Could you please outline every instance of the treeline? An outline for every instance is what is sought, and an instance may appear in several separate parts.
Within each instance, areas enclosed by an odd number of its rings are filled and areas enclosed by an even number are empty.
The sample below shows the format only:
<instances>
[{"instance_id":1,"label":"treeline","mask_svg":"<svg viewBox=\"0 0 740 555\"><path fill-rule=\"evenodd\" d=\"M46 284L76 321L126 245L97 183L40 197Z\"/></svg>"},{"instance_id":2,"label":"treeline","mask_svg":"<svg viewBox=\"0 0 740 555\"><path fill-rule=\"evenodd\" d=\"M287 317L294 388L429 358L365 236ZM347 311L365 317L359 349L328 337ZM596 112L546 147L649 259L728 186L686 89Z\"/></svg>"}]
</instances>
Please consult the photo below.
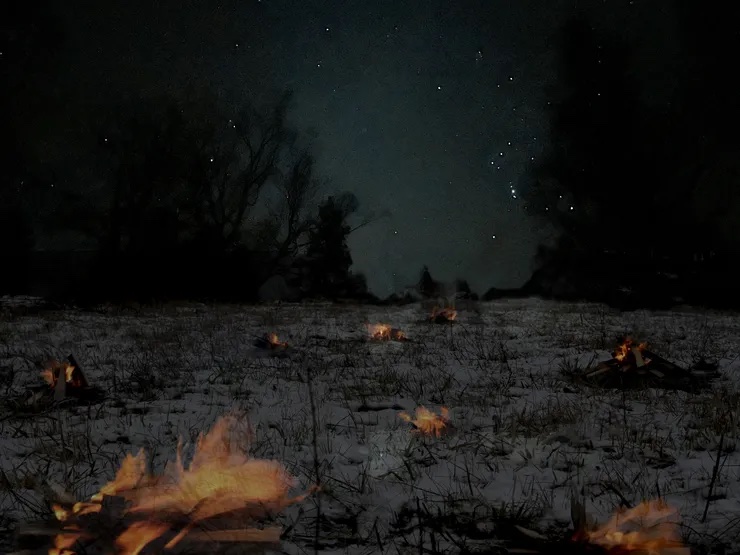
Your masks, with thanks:
<instances>
[{"instance_id":1,"label":"treeline","mask_svg":"<svg viewBox=\"0 0 740 555\"><path fill-rule=\"evenodd\" d=\"M263 110L248 105L235 113L226 112L216 99L207 95L174 97L137 98L108 112L107 118L97 119L96 190L64 186L64 175L57 190L44 193L54 202L51 214L39 222L32 217L33 188L25 185L34 179L32 167L22 168L11 179L5 178L4 188L15 195L14 221L4 223L3 250L12 270L4 275L3 292L23 293L37 276L28 276L25 269L33 258L34 230L40 223L47 233L75 233L93 241L95 255L75 284L59 278L64 287L51 287L54 295L79 299L155 299L188 298L257 300L261 294L270 300L307 297L358 298L368 296L364 278L351 272L352 259L347 244L350 217L358 211L358 200L349 193L318 199L320 187L309 148L300 146L300 134L288 126L285 115L291 95L287 94ZM260 293L260 286L272 276L272 285Z\"/></svg>"},{"instance_id":2,"label":"treeline","mask_svg":"<svg viewBox=\"0 0 740 555\"><path fill-rule=\"evenodd\" d=\"M292 94L288 92L269 102L236 105L194 86L182 92L161 94L122 92L119 99L101 99L74 114L81 119L57 127L75 128L73 144L61 147L64 161L47 159L45 151L50 132L44 128L68 107L55 98L53 72L56 54L66 44L47 1L28 3L14 2L0 25L1 72L0 117L5 124L0 151L0 254L4 263L0 276L0 294L25 294L39 289L52 296L85 300L198 298L236 300L368 297L364 276L351 273L352 259L346 240L357 222L358 200L347 192L324 197L308 138L286 120ZM41 243L64 244L62 256L37 250Z\"/></svg>"},{"instance_id":3,"label":"treeline","mask_svg":"<svg viewBox=\"0 0 740 555\"><path fill-rule=\"evenodd\" d=\"M681 302L727 307L740 305L735 263L740 251L740 99L731 83L736 52L740 51L740 34L737 29L739 7L712 8L695 1L674 2L680 37L678 58L658 60L650 66L650 75L639 77L638 60L646 55L620 33L599 29L587 18L575 18L561 31L559 76L550 93L551 135L545 155L533 169L525 186L529 210L554 230L554 240L540 249L539 269L525 288L526 292L555 296L588 298L635 306L666 305Z\"/></svg>"}]
</instances>

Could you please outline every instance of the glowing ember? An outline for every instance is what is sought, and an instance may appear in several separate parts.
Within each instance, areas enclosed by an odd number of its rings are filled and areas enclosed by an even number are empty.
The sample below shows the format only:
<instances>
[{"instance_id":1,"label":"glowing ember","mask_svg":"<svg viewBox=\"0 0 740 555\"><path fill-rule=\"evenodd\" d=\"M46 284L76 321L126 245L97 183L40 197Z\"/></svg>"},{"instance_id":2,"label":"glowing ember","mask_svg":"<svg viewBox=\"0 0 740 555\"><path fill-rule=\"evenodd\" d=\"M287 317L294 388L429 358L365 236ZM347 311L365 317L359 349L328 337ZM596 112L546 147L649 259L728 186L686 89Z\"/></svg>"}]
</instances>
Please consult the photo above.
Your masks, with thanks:
<instances>
[{"instance_id":1,"label":"glowing ember","mask_svg":"<svg viewBox=\"0 0 740 555\"><path fill-rule=\"evenodd\" d=\"M167 549L173 547L192 531L195 536L207 538L198 527L199 523L238 512L241 518L258 519L303 499L305 495L290 498L289 491L295 482L279 461L250 459L246 447L234 433L239 423L235 416L227 416L218 421L209 433L199 436L192 461L186 468L182 461L182 444L178 445L176 462L168 464L161 477L148 473L145 453L142 449L136 456L127 455L113 481L103 486L98 494L93 495L90 502L75 503L71 508L54 507L55 517L66 524L65 530L56 537L55 546L48 555L71 555L76 540L80 538L79 517L92 513L102 513L104 496L121 497L126 503L121 521L127 523L114 540L121 555L136 555L154 540L168 536ZM264 541L279 538L279 529L258 530L253 535L249 528L229 531L232 538L260 538Z\"/></svg>"},{"instance_id":2,"label":"glowing ember","mask_svg":"<svg viewBox=\"0 0 740 555\"><path fill-rule=\"evenodd\" d=\"M678 516L677 511L658 500L644 502L634 508L619 512L610 519L606 524L594 531L586 533L586 539L591 543L602 546L607 549L628 552L637 551L650 555L663 555L669 553L689 553L688 549L682 549L678 525Z\"/></svg>"},{"instance_id":3,"label":"glowing ember","mask_svg":"<svg viewBox=\"0 0 740 555\"><path fill-rule=\"evenodd\" d=\"M387 324L368 324L368 331L372 340L390 340L403 341L407 339L405 333L401 330L394 328Z\"/></svg>"},{"instance_id":4,"label":"glowing ember","mask_svg":"<svg viewBox=\"0 0 740 555\"><path fill-rule=\"evenodd\" d=\"M277 334L273 333L270 333L267 337L267 339L270 344L272 348L284 348L288 346L287 342L280 342Z\"/></svg>"},{"instance_id":5,"label":"glowing ember","mask_svg":"<svg viewBox=\"0 0 740 555\"><path fill-rule=\"evenodd\" d=\"M632 349L635 348L641 352L645 350L648 346L646 342L643 342L639 344L635 344L631 338L626 338L621 345L618 346L613 354L614 358L619 361L623 361L628 355L632 353Z\"/></svg>"},{"instance_id":6,"label":"glowing ember","mask_svg":"<svg viewBox=\"0 0 740 555\"><path fill-rule=\"evenodd\" d=\"M429 319L437 322L444 321L455 321L457 316L457 312L455 309L447 307L441 308L435 306Z\"/></svg>"},{"instance_id":7,"label":"glowing ember","mask_svg":"<svg viewBox=\"0 0 740 555\"><path fill-rule=\"evenodd\" d=\"M419 432L425 435L433 435L440 438L442 432L446 427L449 422L449 410L443 406L440 410L440 414L438 415L420 405L416 410L415 418L413 418L405 412L399 413L399 417L405 421L413 424Z\"/></svg>"},{"instance_id":8,"label":"glowing ember","mask_svg":"<svg viewBox=\"0 0 740 555\"><path fill-rule=\"evenodd\" d=\"M42 377L51 387L55 387L59 375L63 373L66 383L76 387L83 387L84 385L81 380L80 377L75 375L75 367L68 363L55 361L51 363L50 367L44 370L40 374Z\"/></svg>"},{"instance_id":9,"label":"glowing ember","mask_svg":"<svg viewBox=\"0 0 740 555\"><path fill-rule=\"evenodd\" d=\"M84 537L84 535L78 532L71 531L59 534L55 538L54 547L49 549L49 555L74 555L75 553L72 548L78 540Z\"/></svg>"}]
</instances>

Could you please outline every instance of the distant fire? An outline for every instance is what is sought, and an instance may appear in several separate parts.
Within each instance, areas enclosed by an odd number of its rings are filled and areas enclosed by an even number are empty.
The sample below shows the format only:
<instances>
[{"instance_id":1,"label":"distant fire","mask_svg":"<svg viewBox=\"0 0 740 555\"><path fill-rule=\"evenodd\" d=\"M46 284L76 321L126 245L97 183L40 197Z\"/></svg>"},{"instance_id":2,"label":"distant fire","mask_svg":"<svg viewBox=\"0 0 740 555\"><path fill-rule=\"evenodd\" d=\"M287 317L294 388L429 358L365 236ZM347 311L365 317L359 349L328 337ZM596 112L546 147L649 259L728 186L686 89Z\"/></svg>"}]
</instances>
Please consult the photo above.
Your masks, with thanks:
<instances>
[{"instance_id":1,"label":"distant fire","mask_svg":"<svg viewBox=\"0 0 740 555\"><path fill-rule=\"evenodd\" d=\"M440 437L442 432L447 426L449 422L449 410L445 407L441 407L439 416L423 406L419 406L416 410L415 418L412 418L408 413L404 412L399 413L399 417L405 421L413 424L418 431L424 435L432 435L436 437Z\"/></svg>"},{"instance_id":2,"label":"distant fire","mask_svg":"<svg viewBox=\"0 0 740 555\"><path fill-rule=\"evenodd\" d=\"M388 340L403 341L407 340L406 334L402 330L394 328L387 324L368 324L368 331L371 339L375 340L388 341Z\"/></svg>"},{"instance_id":3,"label":"distant fire","mask_svg":"<svg viewBox=\"0 0 740 555\"><path fill-rule=\"evenodd\" d=\"M456 320L457 316L457 312L454 308L446 307L441 308L435 306L430 316L430 320L437 323L444 322L451 322Z\"/></svg>"},{"instance_id":4,"label":"distant fire","mask_svg":"<svg viewBox=\"0 0 740 555\"><path fill-rule=\"evenodd\" d=\"M122 514L112 519L116 524L115 539L116 554L137 555L153 541L160 540L168 551L187 537L194 541L241 541L278 542L282 530L278 527L267 528L241 527L224 529L217 524L222 521L229 522L230 515L239 514L239 524L246 519L259 520L302 499L306 496L290 497L288 492L295 482L281 463L273 460L251 459L233 434L237 429L237 418L230 416L218 421L210 432L198 439L191 463L187 467L183 464L182 446L178 445L176 461L167 465L161 476L151 475L147 469L147 457L143 449L136 455L127 455L113 480L105 485L87 502L78 502L70 507L54 506L55 517L66 525L55 539L55 547L49 550L49 555L73 555L77 541L96 536L95 519L90 529L84 527L85 515L95 514L97 519L105 515L105 498L121 498L125 503Z\"/></svg>"},{"instance_id":5,"label":"distant fire","mask_svg":"<svg viewBox=\"0 0 740 555\"><path fill-rule=\"evenodd\" d=\"M620 361L624 361L629 355L633 353L633 349L637 349L639 353L647 349L648 344L644 342L637 344L636 345L631 338L627 338L614 350L613 356L616 360Z\"/></svg>"},{"instance_id":6,"label":"distant fire","mask_svg":"<svg viewBox=\"0 0 740 555\"><path fill-rule=\"evenodd\" d=\"M588 542L618 553L627 552L637 552L652 555L689 555L690 549L684 547L680 539L677 511L658 500L644 502L634 508L618 512L607 523L593 531L585 533L585 538Z\"/></svg>"},{"instance_id":7,"label":"distant fire","mask_svg":"<svg viewBox=\"0 0 740 555\"><path fill-rule=\"evenodd\" d=\"M267 339L268 341L273 348L284 348L288 346L288 342L281 342L277 334L275 333L269 333Z\"/></svg>"}]
</instances>

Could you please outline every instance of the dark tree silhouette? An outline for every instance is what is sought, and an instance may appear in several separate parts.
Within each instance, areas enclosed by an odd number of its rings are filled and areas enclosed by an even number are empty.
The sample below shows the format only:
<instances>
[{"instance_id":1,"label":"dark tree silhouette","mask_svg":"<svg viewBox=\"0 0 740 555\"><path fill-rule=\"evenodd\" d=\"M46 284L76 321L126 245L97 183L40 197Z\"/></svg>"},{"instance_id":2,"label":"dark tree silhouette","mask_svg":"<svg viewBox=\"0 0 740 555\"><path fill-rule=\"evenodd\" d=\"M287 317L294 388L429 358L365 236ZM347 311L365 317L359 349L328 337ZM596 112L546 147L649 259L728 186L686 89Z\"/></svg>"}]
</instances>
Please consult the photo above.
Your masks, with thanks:
<instances>
[{"instance_id":1,"label":"dark tree silhouette","mask_svg":"<svg viewBox=\"0 0 740 555\"><path fill-rule=\"evenodd\" d=\"M740 46L740 36L736 24L739 7L720 12L693 0L675 2L681 33L681 71L676 75L674 95L665 106L648 106L640 100L651 95L651 82L638 83L632 66L630 47L616 36L594 30L586 19L575 19L564 27L558 90L554 95L550 147L532 175L528 195L529 207L554 226L559 235L554 248L544 246L540 252L541 267L530 286L557 289L559 284L588 296L603 295L605 290L627 289L643 295L640 303L687 296L700 303L707 298L710 290L719 291L721 269L740 252L740 189L736 186L740 170L740 141L735 130L740 122L740 99L730 84L728 71ZM727 286L721 295L726 299L733 287Z\"/></svg>"},{"instance_id":2,"label":"dark tree silhouette","mask_svg":"<svg viewBox=\"0 0 740 555\"><path fill-rule=\"evenodd\" d=\"M239 295L230 293L230 298L249 298L269 271L270 261L252 251L247 220L263 189L269 184L298 194L300 187L313 185L312 160L308 153L299 154L292 147L297 134L287 125L285 115L291 94L286 94L264 111L249 105L234 115L209 94L187 91L181 96L138 98L102 111L107 117L100 117L98 142L104 153L101 171L107 185L108 210L102 210L81 197L66 206L69 222L79 222L87 233L102 238L93 282L103 282L101 275L115 276L117 294L141 296L147 288L155 295L173 294L181 297L224 294L232 288L240 291ZM289 236L283 240L291 246L301 230L303 211L294 202L288 224ZM217 286L218 277L234 281L230 286ZM300 172L308 172L305 180Z\"/></svg>"},{"instance_id":3,"label":"dark tree silhouette","mask_svg":"<svg viewBox=\"0 0 740 555\"><path fill-rule=\"evenodd\" d=\"M734 67L740 44L740 34L737 23L740 19L740 5L729 4L720 10L694 0L675 1L681 35L683 71L680 77L680 86L674 100L673 120L677 122L668 142L673 148L673 158L678 161L672 200L687 211L693 218L695 225L689 226L681 241L693 252L704 257L721 252L734 258L740 251L740 189L737 185L740 172L740 138L736 132L740 123L740 96L731 82L733 75L729 68Z\"/></svg>"},{"instance_id":4,"label":"dark tree silhouette","mask_svg":"<svg viewBox=\"0 0 740 555\"><path fill-rule=\"evenodd\" d=\"M639 144L640 122L644 116L639 101L639 89L630 72L630 48L620 39L594 30L588 20L579 18L569 22L562 31L561 60L558 98L552 103L551 144L536 172L536 181L528 196L530 205L585 251L610 250L620 252L644 248L645 227L649 226L651 202L645 188L651 177ZM641 223L634 226L621 225L617 222L625 217Z\"/></svg>"},{"instance_id":5,"label":"dark tree silhouette","mask_svg":"<svg viewBox=\"0 0 740 555\"><path fill-rule=\"evenodd\" d=\"M228 118L212 98L138 100L130 110L123 111L124 117L105 131L101 140L112 156L112 193L107 250L114 253L123 250L136 252L147 245L149 212L154 210L161 216L166 210L177 217L168 218L177 226L168 235L200 245L206 250L226 250L240 244L246 218L264 186L278 175L279 168L294 136L284 120L290 95L286 95L264 115L253 107L247 107L236 117Z\"/></svg>"},{"instance_id":6,"label":"dark tree silhouette","mask_svg":"<svg viewBox=\"0 0 740 555\"><path fill-rule=\"evenodd\" d=\"M551 111L551 142L542 160L534 171L527 202L535 213L553 225L559 236L554 248L542 248L540 254L541 273L550 273L550 288L555 275L566 276L571 288L586 296L600 295L624 287L638 287L654 276L657 262L665 252L664 229L670 218L660 206L662 189L665 185L655 155L657 118L641 101L641 88L634 75L629 45L616 35L595 30L586 18L574 18L562 28L560 71Z\"/></svg>"},{"instance_id":7,"label":"dark tree silhouette","mask_svg":"<svg viewBox=\"0 0 740 555\"><path fill-rule=\"evenodd\" d=\"M424 265L421 271L417 286L418 291L424 298L429 298L437 296L439 292L439 285L432 277L427 265Z\"/></svg>"},{"instance_id":8,"label":"dark tree silhouette","mask_svg":"<svg viewBox=\"0 0 740 555\"><path fill-rule=\"evenodd\" d=\"M350 272L352 258L347 243L347 238L351 230L346 218L356 209L356 204L347 202L347 196L336 198L331 196L319 206L318 215L309 233L309 241L306 256L307 278L303 288L305 293L333 299L351 294L353 285Z\"/></svg>"},{"instance_id":9,"label":"dark tree silhouette","mask_svg":"<svg viewBox=\"0 0 740 555\"><path fill-rule=\"evenodd\" d=\"M740 6L733 4L724 5L720 8L693 0L677 0L674 4L677 13L681 40L682 72L677 76L678 86L672 104L672 125L665 141L674 164L671 173L673 188L666 196L666 203L673 207L677 222L673 229L673 244L693 256L693 264L688 273L690 302L708 302L721 306L740 305L740 293L737 288L734 267L740 252L740 142L737 131L740 122L740 97L737 93L732 73L740 46Z\"/></svg>"},{"instance_id":10,"label":"dark tree silhouette","mask_svg":"<svg viewBox=\"0 0 740 555\"><path fill-rule=\"evenodd\" d=\"M476 299L477 295L472 290L467 280L458 277L455 281L455 289L456 295L462 298L469 299Z\"/></svg>"},{"instance_id":11,"label":"dark tree silhouette","mask_svg":"<svg viewBox=\"0 0 740 555\"><path fill-rule=\"evenodd\" d=\"M45 72L53 61L53 55L62 38L51 12L49 1L30 2L10 0L4 5L0 19L0 49L2 53L0 67L0 119L3 123L3 130L0 134L0 255L7 270L0 277L0 294L27 292L29 263L34 241L32 215L34 194L38 188L38 163L28 145L35 131L31 121L37 121L36 114L43 99Z\"/></svg>"},{"instance_id":12,"label":"dark tree silhouette","mask_svg":"<svg viewBox=\"0 0 740 555\"><path fill-rule=\"evenodd\" d=\"M268 217L263 223L267 241L262 241L275 251L278 260L286 258L292 259L296 256L311 225L311 219L306 211L314 199L319 188L319 183L314 174L314 160L310 153L303 151L296 158L293 163L283 175L277 179L275 184L278 195L278 201L270 206Z\"/></svg>"}]
</instances>

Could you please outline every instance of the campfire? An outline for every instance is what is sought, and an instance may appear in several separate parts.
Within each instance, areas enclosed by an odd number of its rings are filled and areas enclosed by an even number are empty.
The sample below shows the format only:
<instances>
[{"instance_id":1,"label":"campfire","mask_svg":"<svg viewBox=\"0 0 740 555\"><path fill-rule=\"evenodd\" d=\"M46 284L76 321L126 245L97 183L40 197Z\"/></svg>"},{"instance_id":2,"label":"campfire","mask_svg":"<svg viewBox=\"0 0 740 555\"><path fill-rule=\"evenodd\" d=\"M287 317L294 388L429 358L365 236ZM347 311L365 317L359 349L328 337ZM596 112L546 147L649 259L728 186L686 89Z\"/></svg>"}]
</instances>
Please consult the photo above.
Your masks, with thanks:
<instances>
[{"instance_id":1,"label":"campfire","mask_svg":"<svg viewBox=\"0 0 740 555\"><path fill-rule=\"evenodd\" d=\"M643 366L650 362L650 358L646 361L643 355L649 345L645 341L636 345L630 337L624 339L620 345L615 350L612 354L615 360L626 364L630 364L634 363L637 366Z\"/></svg>"},{"instance_id":2,"label":"campfire","mask_svg":"<svg viewBox=\"0 0 740 555\"><path fill-rule=\"evenodd\" d=\"M613 358L603 362L583 372L565 372L575 379L584 381L588 384L606 388L633 389L653 387L693 391L703 386L713 375L709 373L685 369L661 357L654 352L650 350L647 342L637 342L628 337L620 340L618 345L611 354Z\"/></svg>"},{"instance_id":3,"label":"campfire","mask_svg":"<svg viewBox=\"0 0 740 555\"><path fill-rule=\"evenodd\" d=\"M168 464L162 475L156 476L147 471L147 456L143 450L124 459L113 481L106 484L89 501L53 505L54 514L60 523L49 555L70 555L83 553L92 548L104 552L131 555L177 550L202 544L211 544L210 551L219 543L263 544L279 542L281 530L280 526L257 527L256 522L264 520L284 508L305 498L307 494L290 498L289 491L295 482L280 462L269 460L252 459L248 456L244 439L246 431L235 416L227 416L218 421L209 433L199 436L192 460L188 466L183 465L182 444L178 445L176 461Z\"/></svg>"},{"instance_id":4,"label":"campfire","mask_svg":"<svg viewBox=\"0 0 740 555\"><path fill-rule=\"evenodd\" d=\"M275 333L269 333L257 338L254 344L258 348L270 350L280 350L285 349L289 346L287 342L281 342L277 334Z\"/></svg>"},{"instance_id":5,"label":"campfire","mask_svg":"<svg viewBox=\"0 0 740 555\"><path fill-rule=\"evenodd\" d=\"M397 341L407 341L408 339L405 333L401 329L394 328L387 324L368 324L368 330L370 339L380 341L388 341L392 340Z\"/></svg>"},{"instance_id":6,"label":"campfire","mask_svg":"<svg viewBox=\"0 0 740 555\"><path fill-rule=\"evenodd\" d=\"M408 413L404 412L399 413L399 417L403 420L412 424L417 431L423 435L440 437L443 431L449 425L449 410L445 407L441 407L439 416L423 406L419 406L416 410L415 418L412 418Z\"/></svg>"},{"instance_id":7,"label":"campfire","mask_svg":"<svg viewBox=\"0 0 740 555\"><path fill-rule=\"evenodd\" d=\"M30 387L22 404L27 406L39 406L70 399L74 399L80 402L93 402L100 401L104 396L101 389L90 385L81 367L73 355L69 355L66 361L52 361L39 373L45 384Z\"/></svg>"},{"instance_id":8,"label":"campfire","mask_svg":"<svg viewBox=\"0 0 740 555\"><path fill-rule=\"evenodd\" d=\"M454 308L448 307L441 307L435 306L429 318L431 322L436 323L443 323L452 322L456 320L457 316L457 312Z\"/></svg>"},{"instance_id":9,"label":"campfire","mask_svg":"<svg viewBox=\"0 0 740 555\"><path fill-rule=\"evenodd\" d=\"M87 387L88 383L80 369L77 366L67 362L52 361L49 367L43 370L40 374L44 381L54 389L59 385L58 380L62 374L65 387L78 388Z\"/></svg>"},{"instance_id":10,"label":"campfire","mask_svg":"<svg viewBox=\"0 0 740 555\"><path fill-rule=\"evenodd\" d=\"M603 547L610 553L644 553L648 555L690 555L690 549L683 546L680 537L678 525L678 512L659 500L644 502L633 508L618 512L605 524L593 531L584 533L585 541Z\"/></svg>"},{"instance_id":11,"label":"campfire","mask_svg":"<svg viewBox=\"0 0 740 555\"><path fill-rule=\"evenodd\" d=\"M591 526L589 530L584 527L586 517L582 505L578 504L576 512L581 514L574 518L575 533L564 538L554 540L531 530L518 526L514 527L514 536L511 540L515 545L509 552L514 553L519 552L544 555L567 553L574 555L691 555L691 549L683 545L680 537L677 511L659 500L643 502L634 508L620 510L604 524L600 526Z\"/></svg>"}]
</instances>

